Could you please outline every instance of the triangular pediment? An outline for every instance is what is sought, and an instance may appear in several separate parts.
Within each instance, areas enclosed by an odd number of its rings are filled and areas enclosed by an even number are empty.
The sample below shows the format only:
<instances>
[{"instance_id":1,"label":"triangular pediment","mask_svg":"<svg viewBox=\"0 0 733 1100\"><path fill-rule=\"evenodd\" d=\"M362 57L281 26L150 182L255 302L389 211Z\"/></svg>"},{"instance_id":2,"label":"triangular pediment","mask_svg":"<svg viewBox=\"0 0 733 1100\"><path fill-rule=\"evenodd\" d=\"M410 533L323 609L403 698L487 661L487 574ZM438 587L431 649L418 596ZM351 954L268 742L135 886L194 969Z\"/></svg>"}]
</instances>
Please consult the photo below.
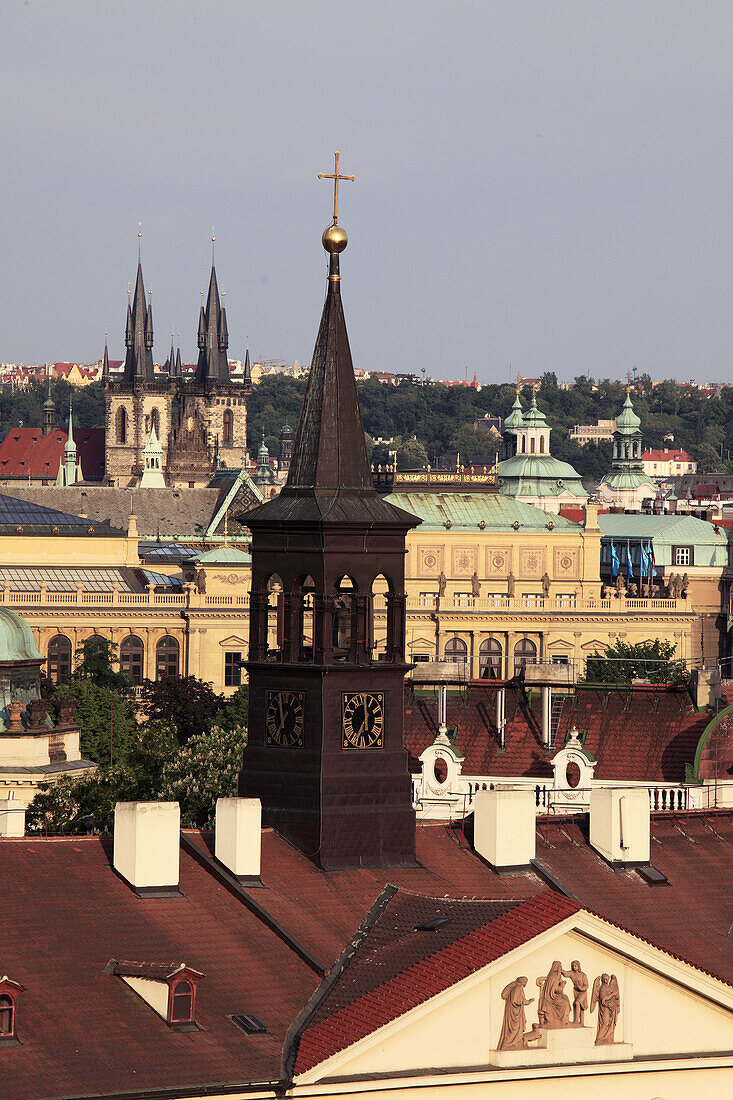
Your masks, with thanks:
<instances>
[{"instance_id":1,"label":"triangular pediment","mask_svg":"<svg viewBox=\"0 0 733 1100\"><path fill-rule=\"evenodd\" d=\"M599 1073L612 1062L616 1071L638 1071L639 1059L656 1068L671 1058L714 1059L733 1051L733 987L586 911L581 910L443 989L329 1056L327 1043L323 1046L324 1058L295 1077L302 1084L338 1077L397 1074L423 1076L434 1072L484 1066L546 1075L546 1067L572 1063L598 1067ZM411 983L434 981L442 971L441 952L404 971ZM327 1022L331 1043L338 1043L338 1026L349 1027L349 1008L334 1013ZM585 1000L582 1026L571 1026L576 984L579 988L579 1005ZM375 991L380 1000L401 994L394 979ZM552 995L543 1001L543 983L555 983ZM362 1012L369 1002L364 998L355 1011Z\"/></svg>"}]
</instances>

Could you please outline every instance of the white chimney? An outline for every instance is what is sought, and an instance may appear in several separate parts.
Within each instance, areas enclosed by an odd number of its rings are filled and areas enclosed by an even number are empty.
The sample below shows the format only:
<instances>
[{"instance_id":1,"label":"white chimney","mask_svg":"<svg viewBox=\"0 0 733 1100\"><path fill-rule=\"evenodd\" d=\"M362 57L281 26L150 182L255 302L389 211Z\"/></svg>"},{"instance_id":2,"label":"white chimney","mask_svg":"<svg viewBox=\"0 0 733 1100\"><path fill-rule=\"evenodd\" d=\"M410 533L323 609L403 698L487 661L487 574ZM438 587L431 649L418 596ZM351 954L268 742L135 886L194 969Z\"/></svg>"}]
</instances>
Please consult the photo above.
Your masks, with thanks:
<instances>
[{"instance_id":1,"label":"white chimney","mask_svg":"<svg viewBox=\"0 0 733 1100\"><path fill-rule=\"evenodd\" d=\"M474 850L496 870L505 870L526 867L535 856L536 826L535 793L533 788L515 789L500 786L493 789L478 791L473 801L474 821Z\"/></svg>"},{"instance_id":2,"label":"white chimney","mask_svg":"<svg viewBox=\"0 0 733 1100\"><path fill-rule=\"evenodd\" d=\"M113 865L118 874L125 879L140 897L177 895L179 878L180 826L180 805L176 802L128 802L117 804L115 808Z\"/></svg>"},{"instance_id":3,"label":"white chimney","mask_svg":"<svg viewBox=\"0 0 733 1100\"><path fill-rule=\"evenodd\" d=\"M602 787L592 789L590 803L590 845L611 865L642 865L650 862L650 816L649 797L646 788L620 788Z\"/></svg>"},{"instance_id":4,"label":"white chimney","mask_svg":"<svg viewBox=\"0 0 733 1100\"><path fill-rule=\"evenodd\" d=\"M215 837L215 858L237 878L246 882L259 882L261 859L261 828L262 810L260 798L251 798L226 797L217 799L216 810Z\"/></svg>"},{"instance_id":5,"label":"white chimney","mask_svg":"<svg viewBox=\"0 0 733 1100\"><path fill-rule=\"evenodd\" d=\"M25 815L26 809L25 804L12 798L0 799L0 837L13 838L22 838L25 834Z\"/></svg>"}]
</instances>

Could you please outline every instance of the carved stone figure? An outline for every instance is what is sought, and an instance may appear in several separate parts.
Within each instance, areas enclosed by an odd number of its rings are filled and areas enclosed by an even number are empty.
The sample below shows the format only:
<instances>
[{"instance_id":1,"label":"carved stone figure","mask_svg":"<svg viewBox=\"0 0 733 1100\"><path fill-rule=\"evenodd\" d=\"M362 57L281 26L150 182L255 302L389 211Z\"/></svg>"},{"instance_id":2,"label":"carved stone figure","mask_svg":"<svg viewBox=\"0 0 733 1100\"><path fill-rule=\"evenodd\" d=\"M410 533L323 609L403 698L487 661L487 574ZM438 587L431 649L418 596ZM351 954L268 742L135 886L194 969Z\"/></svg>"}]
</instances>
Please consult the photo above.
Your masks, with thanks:
<instances>
[{"instance_id":1,"label":"carved stone figure","mask_svg":"<svg viewBox=\"0 0 733 1100\"><path fill-rule=\"evenodd\" d=\"M574 992L573 1003L572 1024L578 1026L583 1026L584 1014L588 1007L587 995L589 983L586 974L582 971L578 960L572 960L570 971L562 971L563 976L568 978L572 983Z\"/></svg>"},{"instance_id":2,"label":"carved stone figure","mask_svg":"<svg viewBox=\"0 0 733 1100\"><path fill-rule=\"evenodd\" d=\"M620 993L616 976L603 973L595 979L593 986L590 1009L592 1013L597 1006L598 1012L595 1045L609 1045L615 1042L615 1028L620 1008Z\"/></svg>"},{"instance_id":3,"label":"carved stone figure","mask_svg":"<svg viewBox=\"0 0 733 1100\"><path fill-rule=\"evenodd\" d=\"M438 582L438 595L441 599L445 595L447 580L445 573L441 571L439 575Z\"/></svg>"},{"instance_id":4,"label":"carved stone figure","mask_svg":"<svg viewBox=\"0 0 733 1100\"><path fill-rule=\"evenodd\" d=\"M501 994L505 1004L503 1023L497 1047L500 1050L515 1050L524 1049L528 1044L525 1036L526 1024L525 1006L533 1003L534 998L526 999L525 994L525 988L528 980L526 976L520 976L505 987Z\"/></svg>"},{"instance_id":5,"label":"carved stone figure","mask_svg":"<svg viewBox=\"0 0 733 1100\"><path fill-rule=\"evenodd\" d=\"M197 588L200 593L205 594L206 592L206 569L201 569L197 575L196 582Z\"/></svg>"},{"instance_id":6,"label":"carved stone figure","mask_svg":"<svg viewBox=\"0 0 733 1100\"><path fill-rule=\"evenodd\" d=\"M510 572L507 578L507 588L508 596L512 599L515 595L515 587L516 583L514 573Z\"/></svg>"},{"instance_id":7,"label":"carved stone figure","mask_svg":"<svg viewBox=\"0 0 733 1100\"><path fill-rule=\"evenodd\" d=\"M616 595L620 596L624 590L624 581L620 573L616 576L615 583Z\"/></svg>"},{"instance_id":8,"label":"carved stone figure","mask_svg":"<svg viewBox=\"0 0 733 1100\"><path fill-rule=\"evenodd\" d=\"M472 597L479 597L480 593L481 587L477 572L474 571L471 578Z\"/></svg>"},{"instance_id":9,"label":"carved stone figure","mask_svg":"<svg viewBox=\"0 0 733 1100\"><path fill-rule=\"evenodd\" d=\"M630 582L628 590L628 595L633 598L637 596L638 592L638 587L634 582Z\"/></svg>"},{"instance_id":10,"label":"carved stone figure","mask_svg":"<svg viewBox=\"0 0 733 1100\"><path fill-rule=\"evenodd\" d=\"M549 576L547 572L545 572L542 577L541 580L543 595L546 599L550 593L551 581Z\"/></svg>"},{"instance_id":11,"label":"carved stone figure","mask_svg":"<svg viewBox=\"0 0 733 1100\"><path fill-rule=\"evenodd\" d=\"M687 573L685 573L682 578L681 587L681 594L682 598L687 598L687 596L689 585L689 578Z\"/></svg>"},{"instance_id":12,"label":"carved stone figure","mask_svg":"<svg viewBox=\"0 0 733 1100\"><path fill-rule=\"evenodd\" d=\"M563 991L565 984L562 975L562 965L560 961L554 961L546 978L537 978L537 984L540 989L540 995L538 1003L538 1016L541 1027L550 1029L563 1028L569 1026L571 1008L569 999Z\"/></svg>"}]
</instances>

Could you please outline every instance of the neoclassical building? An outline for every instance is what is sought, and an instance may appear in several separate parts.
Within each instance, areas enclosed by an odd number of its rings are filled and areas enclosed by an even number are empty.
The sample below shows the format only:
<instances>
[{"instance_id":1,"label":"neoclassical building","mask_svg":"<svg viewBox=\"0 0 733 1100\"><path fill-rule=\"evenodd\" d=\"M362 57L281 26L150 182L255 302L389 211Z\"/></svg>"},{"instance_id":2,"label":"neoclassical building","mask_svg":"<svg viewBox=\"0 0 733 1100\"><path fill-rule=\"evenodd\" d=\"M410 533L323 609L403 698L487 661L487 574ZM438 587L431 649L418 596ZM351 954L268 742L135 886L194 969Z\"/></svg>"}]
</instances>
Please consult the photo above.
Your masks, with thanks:
<instances>
[{"instance_id":1,"label":"neoclassical building","mask_svg":"<svg viewBox=\"0 0 733 1100\"><path fill-rule=\"evenodd\" d=\"M105 344L102 378L106 410L105 433L105 482L113 486L138 486L145 470L145 448L153 430L163 452L163 476L166 484L177 487L205 486L217 466L239 467L246 444L246 407L251 388L248 352L243 383L231 382L227 356L229 340L226 312L220 299L213 257L207 300L201 304L198 326L198 362L193 380L182 377L180 350L172 348L162 371L155 369L153 359L153 321L151 301L146 302L142 265L139 257L132 305L128 302L125 336L126 356L120 378L110 371L108 350Z\"/></svg>"}]
</instances>

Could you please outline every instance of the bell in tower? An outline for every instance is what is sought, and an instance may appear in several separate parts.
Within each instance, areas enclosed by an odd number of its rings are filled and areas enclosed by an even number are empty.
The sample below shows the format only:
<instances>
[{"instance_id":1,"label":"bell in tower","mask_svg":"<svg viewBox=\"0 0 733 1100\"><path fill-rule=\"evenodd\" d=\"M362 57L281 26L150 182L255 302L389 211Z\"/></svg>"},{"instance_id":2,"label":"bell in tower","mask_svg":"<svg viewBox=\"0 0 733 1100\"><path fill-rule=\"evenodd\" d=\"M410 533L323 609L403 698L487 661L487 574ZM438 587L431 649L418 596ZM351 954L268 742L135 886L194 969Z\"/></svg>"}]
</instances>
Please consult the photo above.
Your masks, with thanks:
<instances>
[{"instance_id":1,"label":"bell in tower","mask_svg":"<svg viewBox=\"0 0 733 1100\"><path fill-rule=\"evenodd\" d=\"M383 501L373 487L341 300L339 258L348 240L338 221L338 191L339 173L336 156L334 216L322 239L330 260L327 293L286 483L280 495L246 515L252 535L252 580L248 669L250 689L249 736L239 780L239 796L262 799L264 820L323 868L414 864L415 825L410 776L403 742L405 655L405 605L404 572L406 532L420 523L416 517ZM376 654L374 616L378 614L383 650Z\"/></svg>"}]
</instances>

